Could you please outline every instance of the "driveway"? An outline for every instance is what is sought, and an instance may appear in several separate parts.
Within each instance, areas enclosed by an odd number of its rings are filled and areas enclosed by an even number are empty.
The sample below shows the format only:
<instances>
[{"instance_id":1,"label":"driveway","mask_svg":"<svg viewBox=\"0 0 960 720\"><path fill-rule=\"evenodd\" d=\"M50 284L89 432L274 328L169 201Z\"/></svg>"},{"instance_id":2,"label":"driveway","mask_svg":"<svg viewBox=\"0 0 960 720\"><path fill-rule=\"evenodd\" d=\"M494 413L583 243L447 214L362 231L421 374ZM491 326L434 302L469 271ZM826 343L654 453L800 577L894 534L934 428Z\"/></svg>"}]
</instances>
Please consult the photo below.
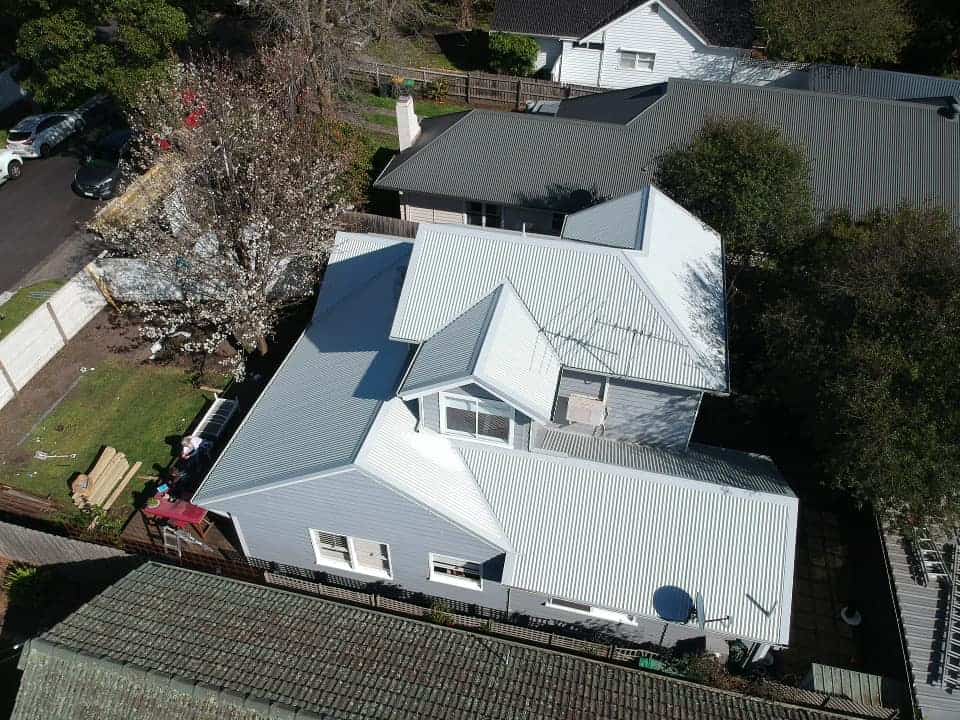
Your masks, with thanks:
<instances>
[{"instance_id":1,"label":"driveway","mask_svg":"<svg viewBox=\"0 0 960 720\"><path fill-rule=\"evenodd\" d=\"M50 158L25 161L21 178L0 186L0 292L16 288L31 271L54 253L74 255L70 244L81 246L79 228L95 211L97 202L79 197L71 190L71 183L78 165L78 158L68 155L58 155Z\"/></svg>"}]
</instances>

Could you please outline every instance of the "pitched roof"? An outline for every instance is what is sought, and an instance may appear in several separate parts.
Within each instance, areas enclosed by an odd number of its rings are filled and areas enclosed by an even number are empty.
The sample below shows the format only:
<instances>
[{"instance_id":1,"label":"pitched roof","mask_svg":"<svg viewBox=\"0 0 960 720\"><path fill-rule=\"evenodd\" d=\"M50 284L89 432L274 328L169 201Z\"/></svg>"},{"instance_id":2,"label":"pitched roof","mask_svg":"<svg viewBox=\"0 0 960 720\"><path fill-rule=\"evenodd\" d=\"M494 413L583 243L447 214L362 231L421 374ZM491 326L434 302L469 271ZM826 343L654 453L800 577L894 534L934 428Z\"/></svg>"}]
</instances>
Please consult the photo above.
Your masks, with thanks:
<instances>
[{"instance_id":1,"label":"pitched roof","mask_svg":"<svg viewBox=\"0 0 960 720\"><path fill-rule=\"evenodd\" d=\"M625 125L664 95L669 85L665 82L648 85L585 95L560 101L556 113L556 117L594 121Z\"/></svg>"},{"instance_id":2,"label":"pitched roof","mask_svg":"<svg viewBox=\"0 0 960 720\"><path fill-rule=\"evenodd\" d=\"M541 330L512 285L507 282L498 287L422 344L399 391L400 398L409 399L474 382L539 422L549 423L561 367L560 361L549 340Z\"/></svg>"},{"instance_id":3,"label":"pitched roof","mask_svg":"<svg viewBox=\"0 0 960 720\"><path fill-rule=\"evenodd\" d=\"M711 626L714 630L761 642L786 645L789 641L798 500L792 495L741 490L728 485L684 481L672 473L634 470L531 453L508 452L462 443L461 452L516 550L511 585L533 592L654 618L678 619L665 614L661 597L687 596L687 608L701 592L708 617L730 617Z\"/></svg>"},{"instance_id":4,"label":"pitched roof","mask_svg":"<svg viewBox=\"0 0 960 720\"><path fill-rule=\"evenodd\" d=\"M248 413L193 498L201 504L222 496L259 489L276 483L323 473L352 464L383 402L393 397L411 350L407 344L388 341L387 334L411 246L408 240L339 232L312 321Z\"/></svg>"},{"instance_id":5,"label":"pitched roof","mask_svg":"<svg viewBox=\"0 0 960 720\"><path fill-rule=\"evenodd\" d=\"M960 96L960 80L942 77L920 75L886 70L819 64L811 67L809 71L809 89L814 91L886 99L913 100L927 98L944 98L952 96Z\"/></svg>"},{"instance_id":6,"label":"pitched roof","mask_svg":"<svg viewBox=\"0 0 960 720\"><path fill-rule=\"evenodd\" d=\"M960 123L943 118L937 106L779 88L673 78L660 99L648 105L624 125L624 113L598 114L590 120L473 110L408 161L393 161L377 183L377 187L525 207L542 207L567 212L583 208L570 201L591 194L611 200L640 189L654 175L658 158L670 148L689 144L709 118L750 118L777 128L806 151L815 205L823 213L839 207L858 217L877 208L894 209L902 204L918 206L929 200L940 203L960 221ZM478 146L491 149L478 155Z\"/></svg>"},{"instance_id":7,"label":"pitched roof","mask_svg":"<svg viewBox=\"0 0 960 720\"><path fill-rule=\"evenodd\" d=\"M127 576L27 647L13 719L78 720L95 716L104 720L183 718L190 720L263 720L280 717L411 720L425 718L548 719L566 717L616 717L628 720L716 720L745 716L758 720L828 720L841 715L754 698L670 678L324 600L151 562Z\"/></svg>"},{"instance_id":8,"label":"pitched roof","mask_svg":"<svg viewBox=\"0 0 960 720\"><path fill-rule=\"evenodd\" d=\"M650 0L593 0L588 3L577 0L496 0L492 30L553 37L582 38L629 11L644 4ZM747 0L656 0L701 34L713 45L751 48L754 30L751 2Z\"/></svg>"},{"instance_id":9,"label":"pitched roof","mask_svg":"<svg viewBox=\"0 0 960 720\"><path fill-rule=\"evenodd\" d=\"M629 251L550 237L491 230L469 226L421 224L391 332L394 339L417 343L428 340L501 284L510 282L565 367L665 384L723 392L727 389L725 319L722 300L722 273L719 238L696 221L696 228L672 224L666 233L660 226L645 238L643 251ZM658 194L658 204L669 214L671 201Z\"/></svg>"}]
</instances>

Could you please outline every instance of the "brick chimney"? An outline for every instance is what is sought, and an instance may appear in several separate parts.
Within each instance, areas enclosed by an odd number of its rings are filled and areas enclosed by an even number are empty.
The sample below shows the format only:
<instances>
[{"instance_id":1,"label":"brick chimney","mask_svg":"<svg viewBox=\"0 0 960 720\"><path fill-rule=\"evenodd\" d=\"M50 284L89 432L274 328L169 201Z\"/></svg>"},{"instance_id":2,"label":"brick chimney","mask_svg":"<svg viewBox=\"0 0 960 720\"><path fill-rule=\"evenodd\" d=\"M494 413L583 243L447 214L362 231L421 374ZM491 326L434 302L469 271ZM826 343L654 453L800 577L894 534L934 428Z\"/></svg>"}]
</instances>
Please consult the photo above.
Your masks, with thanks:
<instances>
[{"instance_id":1,"label":"brick chimney","mask_svg":"<svg viewBox=\"0 0 960 720\"><path fill-rule=\"evenodd\" d=\"M415 113L413 97L407 95L403 95L397 100L396 107L396 114L398 131L399 147L401 152L411 147L416 141L420 134L421 130L419 122Z\"/></svg>"}]
</instances>

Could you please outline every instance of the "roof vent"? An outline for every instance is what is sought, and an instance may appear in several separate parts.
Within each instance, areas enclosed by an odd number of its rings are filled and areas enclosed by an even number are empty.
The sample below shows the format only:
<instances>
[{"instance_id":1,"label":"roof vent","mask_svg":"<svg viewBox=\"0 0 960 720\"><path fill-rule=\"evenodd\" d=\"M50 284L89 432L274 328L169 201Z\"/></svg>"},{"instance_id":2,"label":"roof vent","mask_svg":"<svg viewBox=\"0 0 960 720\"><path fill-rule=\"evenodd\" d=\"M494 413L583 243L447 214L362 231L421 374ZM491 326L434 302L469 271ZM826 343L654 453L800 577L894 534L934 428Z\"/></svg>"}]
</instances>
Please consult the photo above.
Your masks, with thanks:
<instances>
[{"instance_id":1,"label":"roof vent","mask_svg":"<svg viewBox=\"0 0 960 720\"><path fill-rule=\"evenodd\" d=\"M956 121L960 113L960 100L955 96L947 97L947 103L944 109L944 113L947 119Z\"/></svg>"}]
</instances>

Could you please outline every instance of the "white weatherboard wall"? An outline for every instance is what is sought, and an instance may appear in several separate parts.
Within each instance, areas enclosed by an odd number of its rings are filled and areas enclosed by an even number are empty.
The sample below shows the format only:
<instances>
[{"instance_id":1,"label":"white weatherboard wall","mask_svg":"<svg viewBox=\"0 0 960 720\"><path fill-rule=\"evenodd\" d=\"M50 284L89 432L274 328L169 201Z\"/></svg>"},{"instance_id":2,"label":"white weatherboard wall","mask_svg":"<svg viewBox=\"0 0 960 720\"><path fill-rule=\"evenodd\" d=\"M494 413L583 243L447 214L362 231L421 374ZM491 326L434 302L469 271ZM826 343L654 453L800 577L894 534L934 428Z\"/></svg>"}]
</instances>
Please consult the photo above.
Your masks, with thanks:
<instances>
[{"instance_id":1,"label":"white weatherboard wall","mask_svg":"<svg viewBox=\"0 0 960 720\"><path fill-rule=\"evenodd\" d=\"M69 281L8 334L0 340L0 408L10 401L59 350L89 322L107 303L93 281L85 271L81 271Z\"/></svg>"},{"instance_id":2,"label":"white weatherboard wall","mask_svg":"<svg viewBox=\"0 0 960 720\"><path fill-rule=\"evenodd\" d=\"M605 28L583 38L583 42L604 43L603 51L572 47L572 43L565 41L559 80L564 83L584 84L612 88L623 88L663 82L673 77L691 78L722 81L730 81L735 59L742 54L739 49L713 47L705 44L661 6L657 12L651 11L652 5L648 4L628 12ZM653 71L621 68L620 49L656 54Z\"/></svg>"}]
</instances>

